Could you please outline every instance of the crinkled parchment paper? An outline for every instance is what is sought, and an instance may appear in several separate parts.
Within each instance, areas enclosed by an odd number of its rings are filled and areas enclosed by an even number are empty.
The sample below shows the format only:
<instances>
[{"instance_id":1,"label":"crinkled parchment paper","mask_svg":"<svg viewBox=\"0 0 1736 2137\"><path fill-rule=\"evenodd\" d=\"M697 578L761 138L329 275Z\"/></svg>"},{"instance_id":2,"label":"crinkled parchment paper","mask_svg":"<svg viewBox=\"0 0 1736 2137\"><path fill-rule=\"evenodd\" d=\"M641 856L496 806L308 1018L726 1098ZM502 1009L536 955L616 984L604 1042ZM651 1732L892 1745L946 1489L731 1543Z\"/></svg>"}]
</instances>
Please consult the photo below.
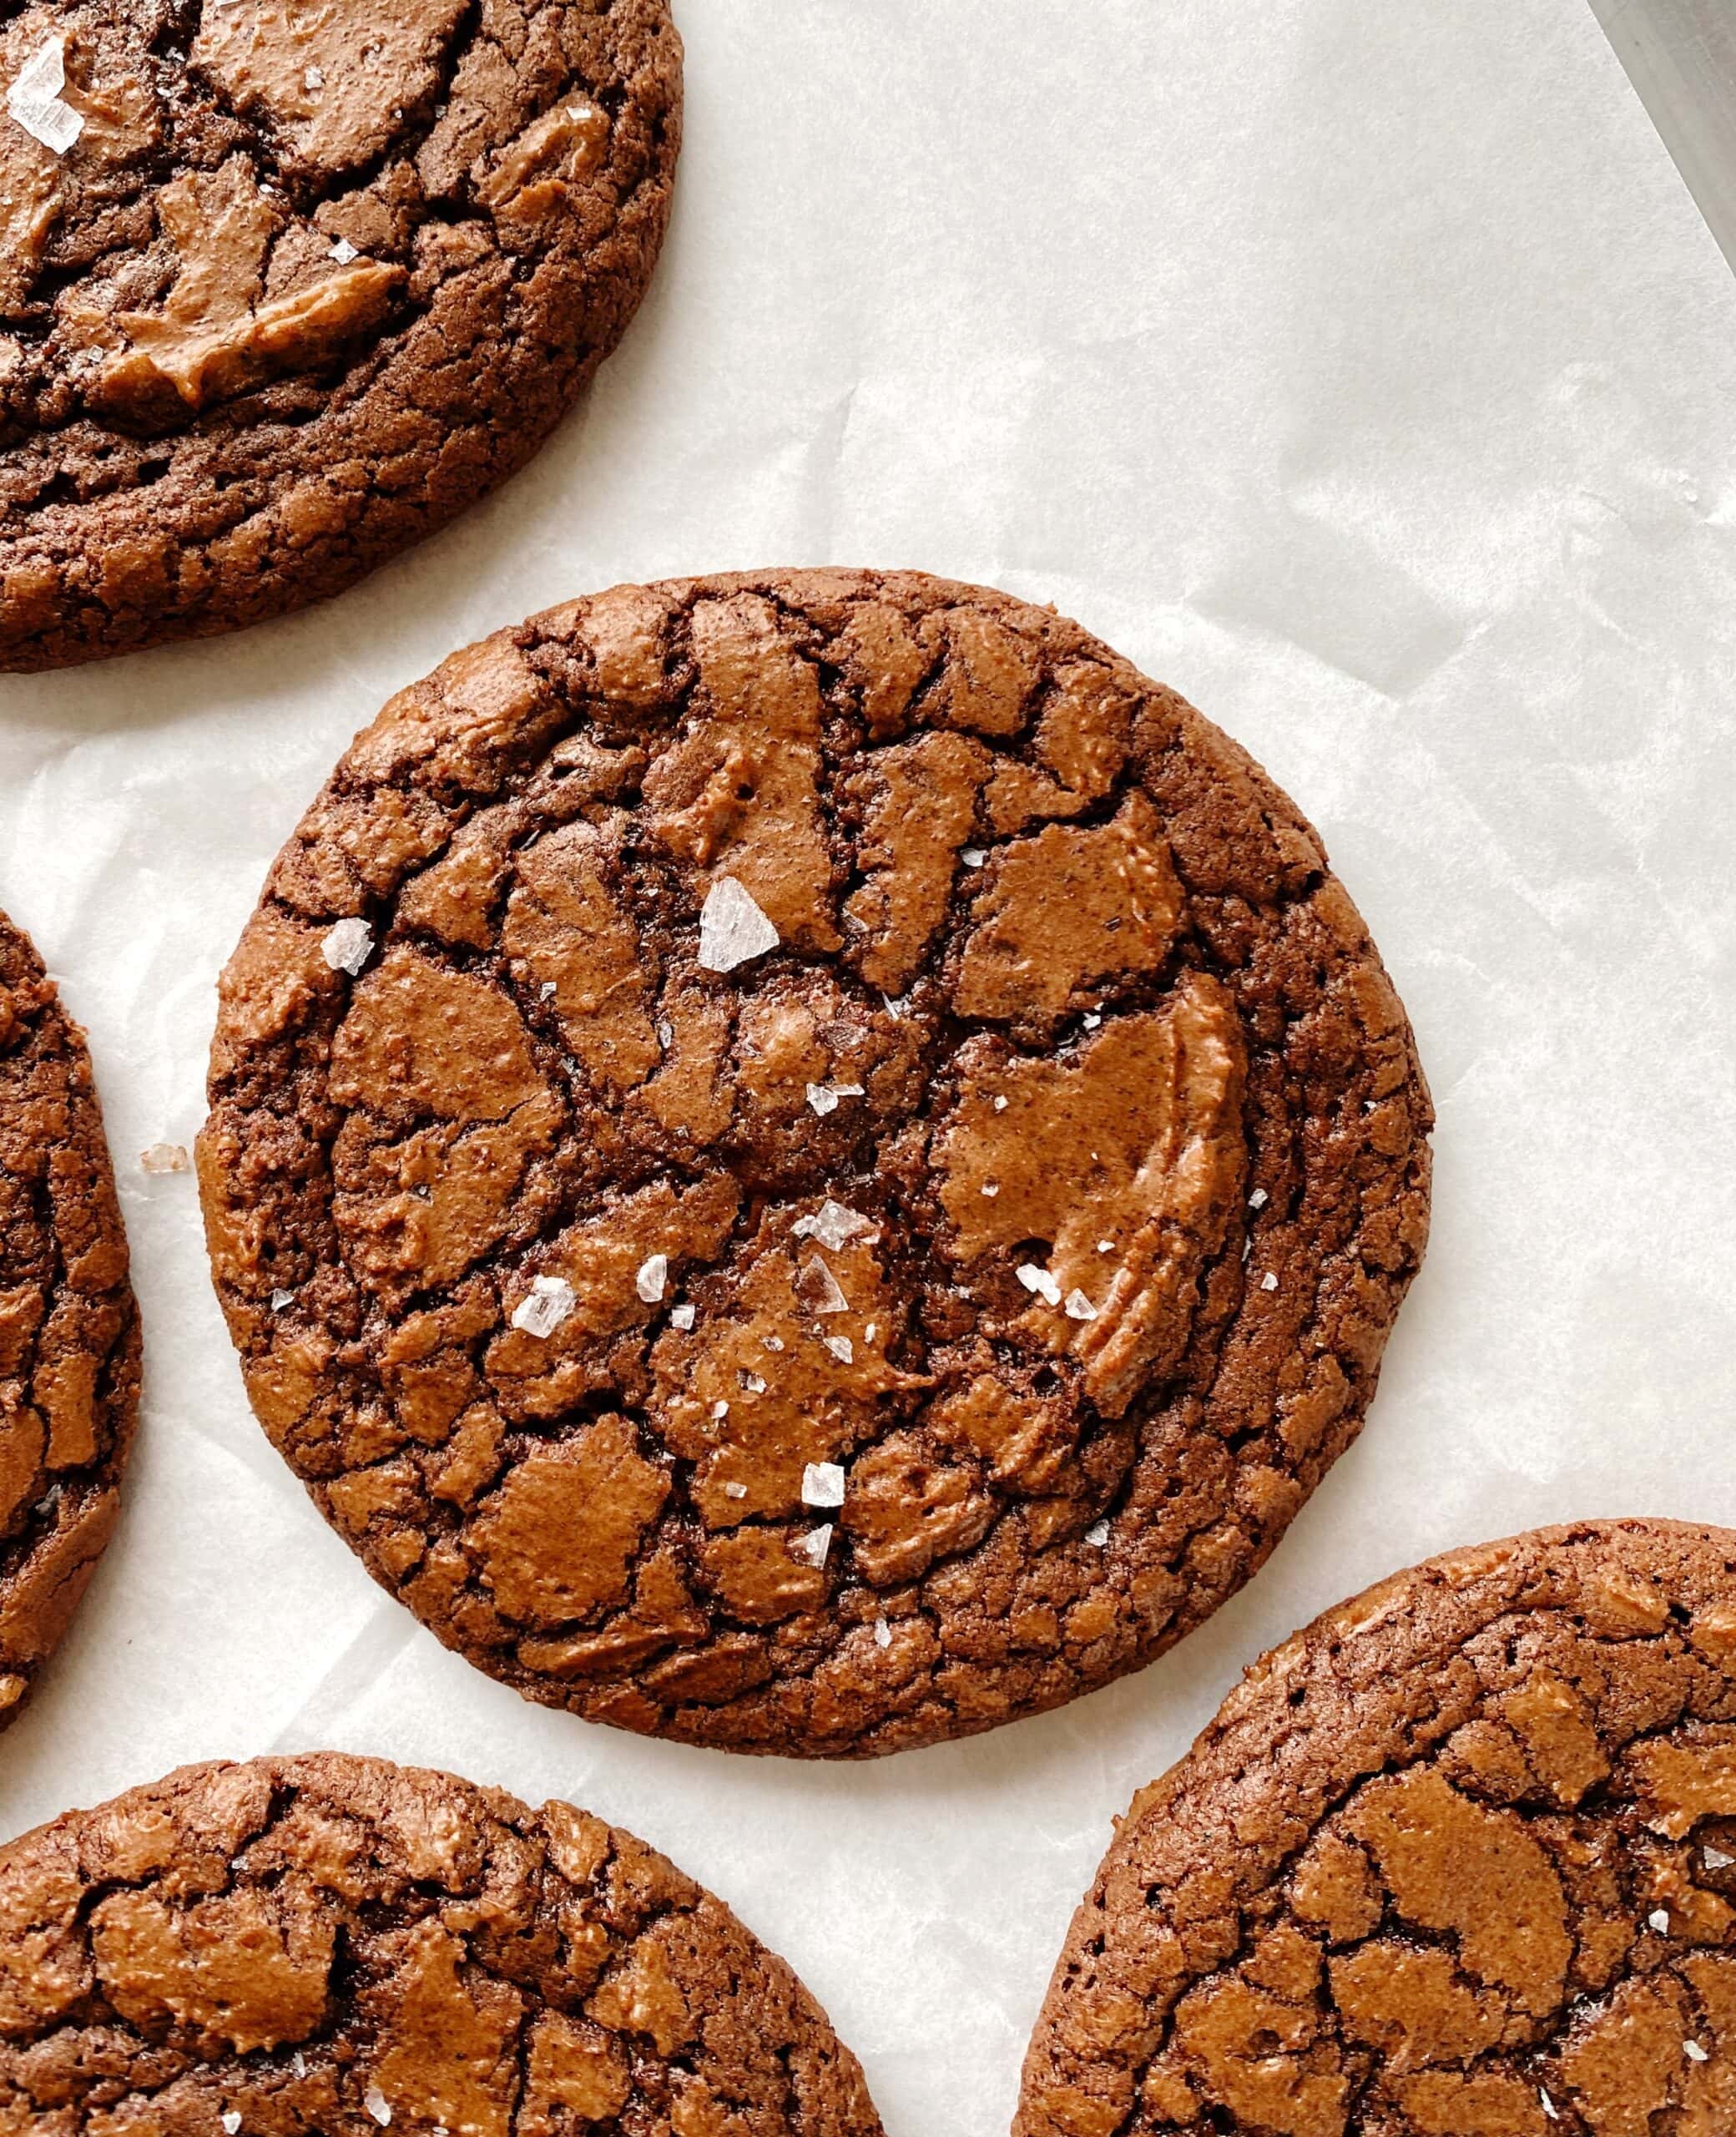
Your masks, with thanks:
<instances>
[{"instance_id":1,"label":"crinkled parchment paper","mask_svg":"<svg viewBox=\"0 0 1736 2137\"><path fill-rule=\"evenodd\" d=\"M1325 1604L1431 1551L1558 1517L1635 1511L1736 1519L1736 287L1590 13L1565 0L677 0L689 45L689 134L674 232L648 304L588 406L508 492L335 606L234 639L0 686L0 902L32 931L93 1038L148 1317L148 1405L125 1524L35 1707L0 1745L0 1830L9 1831L199 1756L331 1745L445 1765L530 1796L571 1796L665 1847L796 1964L862 2057L894 2137L991 2137L1007 2128L1022 2046L1069 1914L1129 1793L1180 1751L1248 1660ZM467 1669L371 1587L253 1426L204 1274L191 1180L142 1175L136 1153L197 1129L214 981L275 850L354 729L453 646L579 589L682 570L831 562L925 566L1057 603L1191 697L1260 757L1319 825L1415 1016L1441 1110L1435 1240L1367 1429L1253 1587L1162 1664L1068 1710L974 1741L858 1769L744 1761L640 1741L531 1707Z\"/></svg>"}]
</instances>

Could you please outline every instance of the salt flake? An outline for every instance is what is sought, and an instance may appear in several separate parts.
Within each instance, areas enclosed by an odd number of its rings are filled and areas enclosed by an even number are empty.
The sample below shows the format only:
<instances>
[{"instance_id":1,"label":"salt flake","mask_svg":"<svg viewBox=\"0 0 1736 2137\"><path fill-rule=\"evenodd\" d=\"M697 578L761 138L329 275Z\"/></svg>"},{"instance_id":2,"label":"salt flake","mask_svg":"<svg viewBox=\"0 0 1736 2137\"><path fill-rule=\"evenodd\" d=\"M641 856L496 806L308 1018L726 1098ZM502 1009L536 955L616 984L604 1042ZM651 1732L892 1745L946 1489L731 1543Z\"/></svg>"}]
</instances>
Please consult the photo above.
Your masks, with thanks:
<instances>
[{"instance_id":1,"label":"salt flake","mask_svg":"<svg viewBox=\"0 0 1736 2137\"><path fill-rule=\"evenodd\" d=\"M775 1335L767 1335L762 1338L764 1347L771 1352L782 1352L785 1347L784 1339Z\"/></svg>"},{"instance_id":2,"label":"salt flake","mask_svg":"<svg viewBox=\"0 0 1736 2137\"><path fill-rule=\"evenodd\" d=\"M1085 1015L1082 1019L1083 1028L1088 1030L1095 1030L1102 1025L1103 1020L1101 1013L1093 1013Z\"/></svg>"},{"instance_id":3,"label":"salt flake","mask_svg":"<svg viewBox=\"0 0 1736 2137\"><path fill-rule=\"evenodd\" d=\"M239 2110L230 2109L223 2112L220 2116L220 2123L228 2137L235 2137L241 2128L243 2117Z\"/></svg>"},{"instance_id":4,"label":"salt flake","mask_svg":"<svg viewBox=\"0 0 1736 2137\"><path fill-rule=\"evenodd\" d=\"M1084 1541L1093 1547L1100 1549L1107 1547L1110 1535L1110 1523L1105 1518L1093 1524L1085 1532Z\"/></svg>"},{"instance_id":5,"label":"salt flake","mask_svg":"<svg viewBox=\"0 0 1736 2137\"><path fill-rule=\"evenodd\" d=\"M7 109L13 119L36 140L58 155L65 155L78 140L84 127L83 117L63 101L65 40L62 35L50 34L20 69L7 93Z\"/></svg>"},{"instance_id":6,"label":"salt flake","mask_svg":"<svg viewBox=\"0 0 1736 2137\"><path fill-rule=\"evenodd\" d=\"M372 933L365 920L352 917L339 920L322 939L321 950L325 962L332 971L343 971L353 977L360 974L375 945Z\"/></svg>"},{"instance_id":7,"label":"salt flake","mask_svg":"<svg viewBox=\"0 0 1736 2137\"><path fill-rule=\"evenodd\" d=\"M1736 1862L1736 1857L1708 1842L1703 1846L1703 1864L1707 1870L1716 1870L1728 1867Z\"/></svg>"},{"instance_id":8,"label":"salt flake","mask_svg":"<svg viewBox=\"0 0 1736 2137\"><path fill-rule=\"evenodd\" d=\"M993 1109L997 1113L1004 1112L1007 1109L1009 1102L1006 1095L997 1095L993 1101Z\"/></svg>"},{"instance_id":9,"label":"salt flake","mask_svg":"<svg viewBox=\"0 0 1736 2137\"><path fill-rule=\"evenodd\" d=\"M1060 1305L1062 1299L1062 1293L1058 1284L1050 1273L1032 1263L1018 1266L1016 1272L1018 1280L1029 1292L1041 1296L1051 1306Z\"/></svg>"},{"instance_id":10,"label":"salt flake","mask_svg":"<svg viewBox=\"0 0 1736 2137\"><path fill-rule=\"evenodd\" d=\"M656 1253L647 1258L640 1266L636 1274L635 1283L637 1295L642 1302L656 1305L663 1299L666 1286L668 1269L668 1256Z\"/></svg>"},{"instance_id":11,"label":"salt flake","mask_svg":"<svg viewBox=\"0 0 1736 2137\"><path fill-rule=\"evenodd\" d=\"M564 1278L539 1275L533 1278L531 1291L522 1300L510 1318L512 1327L540 1341L551 1336L571 1314L576 1304L576 1295L571 1284Z\"/></svg>"},{"instance_id":12,"label":"salt flake","mask_svg":"<svg viewBox=\"0 0 1736 2137\"><path fill-rule=\"evenodd\" d=\"M811 1237L831 1251L840 1251L850 1241L875 1229L871 1220L828 1198L817 1215L802 1217L791 1227L793 1238Z\"/></svg>"},{"instance_id":13,"label":"salt flake","mask_svg":"<svg viewBox=\"0 0 1736 2137\"><path fill-rule=\"evenodd\" d=\"M714 1402L711 1407L710 1415L714 1422L720 1422L729 1416L729 1401L720 1399Z\"/></svg>"},{"instance_id":14,"label":"salt flake","mask_svg":"<svg viewBox=\"0 0 1736 2137\"><path fill-rule=\"evenodd\" d=\"M1670 1916L1665 1908L1659 1908L1652 1912L1648 1917L1649 1926L1660 1934L1667 1934L1670 1927Z\"/></svg>"},{"instance_id":15,"label":"salt flake","mask_svg":"<svg viewBox=\"0 0 1736 2137\"><path fill-rule=\"evenodd\" d=\"M1098 1310L1086 1294L1081 1290L1076 1288L1068 1293L1064 1302L1063 1311L1067 1317L1077 1321L1084 1322L1093 1321L1098 1317Z\"/></svg>"},{"instance_id":16,"label":"salt flake","mask_svg":"<svg viewBox=\"0 0 1736 2137\"><path fill-rule=\"evenodd\" d=\"M538 999L546 1001L553 997L557 991L557 983L553 980L542 983L538 991Z\"/></svg>"},{"instance_id":17,"label":"salt flake","mask_svg":"<svg viewBox=\"0 0 1736 2137\"><path fill-rule=\"evenodd\" d=\"M307 2074L307 2066L305 2054L299 2049L294 2052L291 2060L292 2074L298 2079L305 2079Z\"/></svg>"},{"instance_id":18,"label":"salt flake","mask_svg":"<svg viewBox=\"0 0 1736 2137\"><path fill-rule=\"evenodd\" d=\"M364 2094L364 2105L370 2117L381 2128L389 2126L392 2119L392 2109L377 2086L371 2084Z\"/></svg>"},{"instance_id":19,"label":"salt flake","mask_svg":"<svg viewBox=\"0 0 1736 2137\"><path fill-rule=\"evenodd\" d=\"M1107 1239L1097 1241L1097 1251L1101 1255L1112 1253L1114 1250L1114 1240Z\"/></svg>"},{"instance_id":20,"label":"salt flake","mask_svg":"<svg viewBox=\"0 0 1736 2137\"><path fill-rule=\"evenodd\" d=\"M280 1288L273 1291L270 1296L270 1303L273 1311L280 1312L293 1302L294 1292L289 1290Z\"/></svg>"},{"instance_id":21,"label":"salt flake","mask_svg":"<svg viewBox=\"0 0 1736 2137\"><path fill-rule=\"evenodd\" d=\"M804 1504L815 1508L837 1508L843 1504L845 1490L845 1472L840 1464L827 1463L810 1463L805 1468L801 1488L801 1498Z\"/></svg>"},{"instance_id":22,"label":"salt flake","mask_svg":"<svg viewBox=\"0 0 1736 2137\"><path fill-rule=\"evenodd\" d=\"M1545 2115L1552 2122L1559 2119L1558 2111L1547 2089L1540 2089L1539 2098Z\"/></svg>"},{"instance_id":23,"label":"salt flake","mask_svg":"<svg viewBox=\"0 0 1736 2137\"><path fill-rule=\"evenodd\" d=\"M825 1346L835 1357L846 1365L853 1362L853 1345L850 1338L839 1336L829 1336L823 1339Z\"/></svg>"},{"instance_id":24,"label":"salt flake","mask_svg":"<svg viewBox=\"0 0 1736 2137\"><path fill-rule=\"evenodd\" d=\"M669 1317L672 1326L682 1331L690 1331L694 1326L695 1309L692 1304L685 1303L675 1306L671 1311Z\"/></svg>"},{"instance_id":25,"label":"salt flake","mask_svg":"<svg viewBox=\"0 0 1736 2137\"><path fill-rule=\"evenodd\" d=\"M322 69L316 65L309 65L304 72L304 84L308 92L315 92L323 88L325 82L325 76Z\"/></svg>"},{"instance_id":26,"label":"salt flake","mask_svg":"<svg viewBox=\"0 0 1736 2137\"><path fill-rule=\"evenodd\" d=\"M739 1483L726 1483L723 1488L724 1495L732 1500L741 1500L745 1498L749 1493L747 1485Z\"/></svg>"},{"instance_id":27,"label":"salt flake","mask_svg":"<svg viewBox=\"0 0 1736 2137\"><path fill-rule=\"evenodd\" d=\"M1262 1277L1260 1287L1263 1291L1269 1293L1276 1291L1279 1287L1279 1279L1275 1272L1269 1271Z\"/></svg>"},{"instance_id":28,"label":"salt flake","mask_svg":"<svg viewBox=\"0 0 1736 2137\"><path fill-rule=\"evenodd\" d=\"M1708 2052L1697 2041L1689 2040L1683 2043L1683 2050L1689 2060L1696 2064L1703 2064L1709 2059Z\"/></svg>"},{"instance_id":29,"label":"salt flake","mask_svg":"<svg viewBox=\"0 0 1736 2137\"><path fill-rule=\"evenodd\" d=\"M810 1083L806 1085L806 1099L810 1109L819 1117L825 1117L836 1109L839 1101L837 1095L828 1087Z\"/></svg>"},{"instance_id":30,"label":"salt flake","mask_svg":"<svg viewBox=\"0 0 1736 2137\"><path fill-rule=\"evenodd\" d=\"M746 889L734 877L724 877L714 882L702 907L698 963L703 969L724 973L778 946L780 939L777 930Z\"/></svg>"},{"instance_id":31,"label":"salt flake","mask_svg":"<svg viewBox=\"0 0 1736 2137\"><path fill-rule=\"evenodd\" d=\"M142 1170L149 1175L163 1175L185 1173L191 1168L188 1151L179 1144L160 1142L150 1146L140 1154L139 1163Z\"/></svg>"},{"instance_id":32,"label":"salt flake","mask_svg":"<svg viewBox=\"0 0 1736 2137\"><path fill-rule=\"evenodd\" d=\"M998 1183L986 1183L981 1190L982 1195L986 1199L994 1199L998 1196L1000 1187Z\"/></svg>"},{"instance_id":33,"label":"salt flake","mask_svg":"<svg viewBox=\"0 0 1736 2137\"><path fill-rule=\"evenodd\" d=\"M824 1567L829 1556L834 1530L832 1524L824 1524L791 1541L790 1548L792 1555L817 1569Z\"/></svg>"},{"instance_id":34,"label":"salt flake","mask_svg":"<svg viewBox=\"0 0 1736 2137\"><path fill-rule=\"evenodd\" d=\"M797 1292L817 1316L836 1314L848 1310L848 1301L830 1268L817 1255L804 1265L797 1281Z\"/></svg>"},{"instance_id":35,"label":"salt flake","mask_svg":"<svg viewBox=\"0 0 1736 2137\"><path fill-rule=\"evenodd\" d=\"M874 1620L873 1636L876 1647L884 1649L891 1646L892 1635L888 1621L882 1616Z\"/></svg>"},{"instance_id":36,"label":"salt flake","mask_svg":"<svg viewBox=\"0 0 1736 2137\"><path fill-rule=\"evenodd\" d=\"M966 867L971 870L979 870L985 865L987 856L986 850L977 847L969 847L961 851L961 858Z\"/></svg>"},{"instance_id":37,"label":"salt flake","mask_svg":"<svg viewBox=\"0 0 1736 2137\"><path fill-rule=\"evenodd\" d=\"M1248 1199L1248 1206L1257 1212L1265 1206L1269 1199L1267 1190L1263 1188L1256 1188Z\"/></svg>"}]
</instances>

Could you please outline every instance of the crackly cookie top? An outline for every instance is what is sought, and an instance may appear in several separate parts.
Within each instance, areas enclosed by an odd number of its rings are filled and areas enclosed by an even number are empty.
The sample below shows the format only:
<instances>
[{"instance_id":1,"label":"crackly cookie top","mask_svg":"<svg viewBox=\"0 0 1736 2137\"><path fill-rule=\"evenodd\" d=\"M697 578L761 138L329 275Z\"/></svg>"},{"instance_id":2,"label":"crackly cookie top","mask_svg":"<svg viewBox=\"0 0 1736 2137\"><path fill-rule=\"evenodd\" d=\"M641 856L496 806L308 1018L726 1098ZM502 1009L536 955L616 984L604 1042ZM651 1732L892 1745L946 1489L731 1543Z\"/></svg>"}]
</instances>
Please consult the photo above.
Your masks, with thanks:
<instances>
[{"instance_id":1,"label":"crackly cookie top","mask_svg":"<svg viewBox=\"0 0 1736 2137\"><path fill-rule=\"evenodd\" d=\"M1638 1521L1556 1529L1435 1560L1330 1613L1257 1665L1183 1762L1134 1802L1074 1923L1027 2060L1019 2137L1720 2137L1736 2125L1736 1533Z\"/></svg>"},{"instance_id":2,"label":"crackly cookie top","mask_svg":"<svg viewBox=\"0 0 1736 2137\"><path fill-rule=\"evenodd\" d=\"M0 2126L68 2137L351 2136L386 2127L410 2137L578 2137L594 2129L673 2132L673 2137L876 2137L881 2128L856 2063L790 1969L763 1948L724 1906L637 1839L560 1801L532 1811L502 1791L380 1761L319 1755L188 1768L91 1811L71 1812L0 1850Z\"/></svg>"},{"instance_id":3,"label":"crackly cookie top","mask_svg":"<svg viewBox=\"0 0 1736 2137\"><path fill-rule=\"evenodd\" d=\"M258 1416L371 1568L447 1641L532 1695L632 1727L743 1747L836 1753L935 1740L1061 1700L1149 1657L1244 1579L1356 1424L1425 1230L1427 1106L1403 1016L1355 913L1294 811L1222 736L1071 624L1002 596L921 578L836 573L616 589L460 653L362 735L284 853L225 978L200 1170L215 1275Z\"/></svg>"},{"instance_id":4,"label":"crackly cookie top","mask_svg":"<svg viewBox=\"0 0 1736 2137\"><path fill-rule=\"evenodd\" d=\"M28 942L0 916L0 1728L17 1716L39 1667L63 1634L116 1522L120 1480L135 1422L139 1371L138 1317L129 1283L127 1247L83 1035L62 1010L55 988Z\"/></svg>"},{"instance_id":5,"label":"crackly cookie top","mask_svg":"<svg viewBox=\"0 0 1736 2137\"><path fill-rule=\"evenodd\" d=\"M0 664L30 667L245 619L329 591L509 472L548 427L630 315L660 241L678 134L679 48L663 0L0 0Z\"/></svg>"}]
</instances>

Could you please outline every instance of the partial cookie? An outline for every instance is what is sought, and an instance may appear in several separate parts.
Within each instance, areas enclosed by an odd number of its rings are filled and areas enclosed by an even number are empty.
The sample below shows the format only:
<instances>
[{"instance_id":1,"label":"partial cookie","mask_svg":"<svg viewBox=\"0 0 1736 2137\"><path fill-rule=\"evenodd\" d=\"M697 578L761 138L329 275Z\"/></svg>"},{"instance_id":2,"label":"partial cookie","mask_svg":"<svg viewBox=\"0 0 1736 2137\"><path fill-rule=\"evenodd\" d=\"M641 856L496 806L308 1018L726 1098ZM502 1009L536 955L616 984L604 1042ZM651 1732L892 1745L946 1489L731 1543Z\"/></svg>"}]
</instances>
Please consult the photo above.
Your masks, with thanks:
<instances>
[{"instance_id":1,"label":"partial cookie","mask_svg":"<svg viewBox=\"0 0 1736 2137\"><path fill-rule=\"evenodd\" d=\"M118 1518L120 1483L135 1426L139 1387L139 1327L129 1279L127 1246L83 1032L66 1016L31 944L0 915L0 1729L16 1718L41 1666L63 1634Z\"/></svg>"},{"instance_id":2,"label":"partial cookie","mask_svg":"<svg viewBox=\"0 0 1736 2137\"><path fill-rule=\"evenodd\" d=\"M833 571L618 588L457 654L361 736L284 852L224 980L199 1172L216 1280L261 1422L373 1572L449 1644L531 1696L636 1730L760 1751L864 1754L957 1735L1065 1700L1150 1659L1240 1585L1356 1429L1426 1231L1429 1104L1405 1020L1360 920L1303 820L1233 744L1074 624L1000 594L922 578Z\"/></svg>"},{"instance_id":3,"label":"partial cookie","mask_svg":"<svg viewBox=\"0 0 1736 2137\"><path fill-rule=\"evenodd\" d=\"M1026 2062L1019 2137L1720 2137L1736 2127L1736 1532L1638 1521L1556 1528L1436 1559L1326 1614L1255 1665L1181 1764L1137 1798L1074 1922Z\"/></svg>"},{"instance_id":4,"label":"partial cookie","mask_svg":"<svg viewBox=\"0 0 1736 2137\"><path fill-rule=\"evenodd\" d=\"M877 2137L881 2129L857 2064L788 1967L764 1949L721 1903L632 1836L558 1801L533 1811L505 1793L432 1772L330 1754L189 1767L93 1811L70 1812L0 1851L0 2127L77 2137L341 2137L386 2127L410 2137L579 2137L595 2129L698 2137Z\"/></svg>"},{"instance_id":5,"label":"partial cookie","mask_svg":"<svg viewBox=\"0 0 1736 2137\"><path fill-rule=\"evenodd\" d=\"M644 291L664 235L680 132L680 43L660 0L39 0L0 13L0 668L42 669L258 621L336 593L496 487L531 457L620 337Z\"/></svg>"}]
</instances>

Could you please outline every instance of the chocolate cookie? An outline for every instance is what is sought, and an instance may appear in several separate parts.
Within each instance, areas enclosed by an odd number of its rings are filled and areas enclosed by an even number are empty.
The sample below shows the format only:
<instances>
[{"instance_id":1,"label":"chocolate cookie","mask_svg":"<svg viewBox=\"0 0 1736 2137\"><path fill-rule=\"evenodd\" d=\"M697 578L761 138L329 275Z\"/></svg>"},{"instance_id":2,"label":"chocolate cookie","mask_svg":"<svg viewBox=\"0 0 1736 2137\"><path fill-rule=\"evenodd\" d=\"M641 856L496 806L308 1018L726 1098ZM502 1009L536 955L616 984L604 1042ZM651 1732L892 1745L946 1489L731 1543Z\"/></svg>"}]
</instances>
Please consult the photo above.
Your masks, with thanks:
<instances>
[{"instance_id":1,"label":"chocolate cookie","mask_svg":"<svg viewBox=\"0 0 1736 2137\"><path fill-rule=\"evenodd\" d=\"M638 1840L559 1801L532 1811L505 1793L431 1772L330 1754L189 1767L93 1811L68 1813L0 1851L0 2128L64 2137L344 2137L388 2127L409 2137L579 2137L592 2129L709 2137L876 2137L881 2129L857 2064L798 1980L715 1899Z\"/></svg>"},{"instance_id":2,"label":"chocolate cookie","mask_svg":"<svg viewBox=\"0 0 1736 2137\"><path fill-rule=\"evenodd\" d=\"M1360 922L1304 821L1233 744L1073 624L999 594L912 575L815 572L624 588L558 609L454 656L360 737L283 853L224 980L199 1171L216 1279L259 1418L370 1568L448 1643L531 1696L636 1730L745 1749L821 1754L878 1752L966 1733L1066 1700L1149 1659L1239 1586L1357 1427L1426 1231L1428 1103L1405 1018Z\"/></svg>"},{"instance_id":3,"label":"chocolate cookie","mask_svg":"<svg viewBox=\"0 0 1736 2137\"><path fill-rule=\"evenodd\" d=\"M1562 1527L1434 1560L1326 1614L1255 1665L1181 1764L1137 1798L1074 1922L1026 2063L1018 2137L1720 2137L1736 2127L1736 1533L1656 1521Z\"/></svg>"},{"instance_id":4,"label":"chocolate cookie","mask_svg":"<svg viewBox=\"0 0 1736 2137\"><path fill-rule=\"evenodd\" d=\"M139 1326L128 1277L127 1246L83 1033L66 1015L33 947L0 915L0 1728L17 1718L39 1668L63 1634L119 1516L120 1481L134 1429L139 1390Z\"/></svg>"},{"instance_id":5,"label":"chocolate cookie","mask_svg":"<svg viewBox=\"0 0 1736 2137\"><path fill-rule=\"evenodd\" d=\"M663 0L0 0L0 669L37 669L248 624L335 594L497 486L531 456L620 337L644 290L664 235L679 135L680 45Z\"/></svg>"}]
</instances>

